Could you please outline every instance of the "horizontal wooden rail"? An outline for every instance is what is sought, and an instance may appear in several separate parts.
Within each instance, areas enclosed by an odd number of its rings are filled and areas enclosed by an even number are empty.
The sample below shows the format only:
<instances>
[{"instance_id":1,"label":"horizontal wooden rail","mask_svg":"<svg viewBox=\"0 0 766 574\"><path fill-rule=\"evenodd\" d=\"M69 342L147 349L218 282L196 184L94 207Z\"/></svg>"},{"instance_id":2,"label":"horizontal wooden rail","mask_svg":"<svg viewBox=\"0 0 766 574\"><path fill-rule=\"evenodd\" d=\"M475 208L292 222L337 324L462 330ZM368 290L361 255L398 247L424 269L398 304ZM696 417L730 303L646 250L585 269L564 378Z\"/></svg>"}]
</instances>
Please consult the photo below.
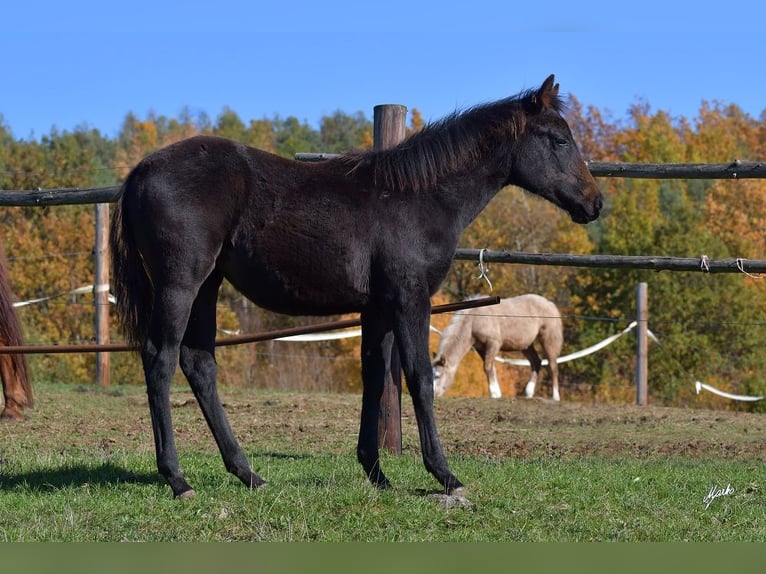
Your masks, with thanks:
<instances>
[{"instance_id":1,"label":"horizontal wooden rail","mask_svg":"<svg viewBox=\"0 0 766 574\"><path fill-rule=\"evenodd\" d=\"M121 186L108 186L106 187L76 188L62 188L42 190L0 190L0 206L39 206L108 203L115 202L120 194Z\"/></svg>"},{"instance_id":2,"label":"horizontal wooden rail","mask_svg":"<svg viewBox=\"0 0 766 574\"><path fill-rule=\"evenodd\" d=\"M286 337L361 326L361 319L346 319L284 329L229 337L217 340L215 345L220 347L271 340ZM114 343L110 344L41 345L0 346L0 354L42 354L137 351L137 347L124 343ZM466 301L433 306L431 314L438 314L452 312L465 309L498 304L501 297L494 296Z\"/></svg>"},{"instance_id":3,"label":"horizontal wooden rail","mask_svg":"<svg viewBox=\"0 0 766 574\"><path fill-rule=\"evenodd\" d=\"M734 160L733 162L713 164L707 163L688 163L670 164L648 163L602 162L591 161L586 163L593 176L598 177L645 178L670 179L727 179L766 178L766 162ZM296 153L295 159L310 162L316 162L338 157L339 154L317 153Z\"/></svg>"},{"instance_id":4,"label":"horizontal wooden rail","mask_svg":"<svg viewBox=\"0 0 766 574\"><path fill-rule=\"evenodd\" d=\"M333 153L295 153L294 158L299 161L312 162L316 162L323 161L336 158L341 156L341 154Z\"/></svg>"},{"instance_id":5,"label":"horizontal wooden rail","mask_svg":"<svg viewBox=\"0 0 766 574\"><path fill-rule=\"evenodd\" d=\"M733 259L709 259L705 254L695 258L685 258L665 256L582 255L550 253L532 253L500 250L458 249L455 254L455 259L481 261L488 263L492 262L537 265L582 267L597 268L645 269L659 271L667 270L718 273L766 273L766 260L737 258Z\"/></svg>"},{"instance_id":6,"label":"horizontal wooden rail","mask_svg":"<svg viewBox=\"0 0 766 574\"><path fill-rule=\"evenodd\" d=\"M682 163L678 164L586 162L589 169L594 177L650 178L655 179L729 179L766 178L766 162L735 160L729 164Z\"/></svg>"}]
</instances>

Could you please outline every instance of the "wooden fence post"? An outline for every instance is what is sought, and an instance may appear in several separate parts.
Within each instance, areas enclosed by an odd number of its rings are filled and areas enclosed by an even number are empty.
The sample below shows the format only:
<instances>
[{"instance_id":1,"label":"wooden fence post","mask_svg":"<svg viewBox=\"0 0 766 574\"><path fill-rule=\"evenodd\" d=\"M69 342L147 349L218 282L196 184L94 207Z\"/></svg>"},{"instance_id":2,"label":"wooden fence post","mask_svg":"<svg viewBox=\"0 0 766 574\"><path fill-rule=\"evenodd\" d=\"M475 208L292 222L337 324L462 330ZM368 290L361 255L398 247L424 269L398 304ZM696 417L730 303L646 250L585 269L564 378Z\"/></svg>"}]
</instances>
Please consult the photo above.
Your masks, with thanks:
<instances>
[{"instance_id":1,"label":"wooden fence post","mask_svg":"<svg viewBox=\"0 0 766 574\"><path fill-rule=\"evenodd\" d=\"M401 407L401 367L397 344L393 340L391 352L390 372L386 377L383 393L381 398L378 425L378 443L380 448L385 449L394 454L402 454ZM407 109L404 105L388 104L374 106L374 149L379 150L390 148L395 146L405 138L405 122Z\"/></svg>"},{"instance_id":2,"label":"wooden fence post","mask_svg":"<svg viewBox=\"0 0 766 574\"><path fill-rule=\"evenodd\" d=\"M95 261L94 297L95 313L95 327L96 343L100 345L110 343L109 328L109 261L108 242L109 220L109 203L97 203L95 210L96 227L95 236L95 247L94 251ZM110 352L97 352L96 357L96 364L95 375L96 383L103 387L108 387L110 383Z\"/></svg>"},{"instance_id":3,"label":"wooden fence post","mask_svg":"<svg viewBox=\"0 0 766 574\"><path fill-rule=\"evenodd\" d=\"M648 319L647 296L647 283L642 282L638 284L636 294L636 309L637 313L636 322L636 336L637 340L636 353L636 382L637 404L643 406L647 404L648 392Z\"/></svg>"}]
</instances>

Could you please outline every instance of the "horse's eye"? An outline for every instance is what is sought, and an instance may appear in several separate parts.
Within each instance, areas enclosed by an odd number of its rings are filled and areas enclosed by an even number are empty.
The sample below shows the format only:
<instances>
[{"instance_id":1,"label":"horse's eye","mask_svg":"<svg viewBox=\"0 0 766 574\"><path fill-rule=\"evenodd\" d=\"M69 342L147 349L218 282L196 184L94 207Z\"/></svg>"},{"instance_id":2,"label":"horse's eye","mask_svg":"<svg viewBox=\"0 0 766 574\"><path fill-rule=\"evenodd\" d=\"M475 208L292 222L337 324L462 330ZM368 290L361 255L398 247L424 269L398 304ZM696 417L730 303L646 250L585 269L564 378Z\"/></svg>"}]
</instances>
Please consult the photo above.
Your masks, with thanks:
<instances>
[{"instance_id":1,"label":"horse's eye","mask_svg":"<svg viewBox=\"0 0 766 574\"><path fill-rule=\"evenodd\" d=\"M569 141L567 140L568 139L556 137L558 138L554 138L554 142L555 146L560 147L566 147L569 145Z\"/></svg>"}]
</instances>

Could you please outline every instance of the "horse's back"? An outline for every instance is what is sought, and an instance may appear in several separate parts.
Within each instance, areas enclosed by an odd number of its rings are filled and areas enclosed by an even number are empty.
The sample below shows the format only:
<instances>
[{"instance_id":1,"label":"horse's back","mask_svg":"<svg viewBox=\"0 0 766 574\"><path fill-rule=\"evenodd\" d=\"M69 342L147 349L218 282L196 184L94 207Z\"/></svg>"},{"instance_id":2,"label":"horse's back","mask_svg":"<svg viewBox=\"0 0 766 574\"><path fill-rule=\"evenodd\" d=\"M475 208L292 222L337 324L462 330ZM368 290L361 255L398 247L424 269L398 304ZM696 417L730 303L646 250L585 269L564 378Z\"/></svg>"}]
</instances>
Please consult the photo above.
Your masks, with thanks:
<instances>
[{"instance_id":1,"label":"horse's back","mask_svg":"<svg viewBox=\"0 0 766 574\"><path fill-rule=\"evenodd\" d=\"M272 155L225 138L210 136L195 136L171 144L152 153L141 160L130 173L123 188L123 203L136 203L138 199L147 208L171 202L178 202L188 209L196 204L222 206L243 193L253 172L252 166L261 156Z\"/></svg>"},{"instance_id":2,"label":"horse's back","mask_svg":"<svg viewBox=\"0 0 766 574\"><path fill-rule=\"evenodd\" d=\"M228 139L210 136L196 136L168 146L144 158L127 177L121 202L136 243L154 283L162 279L191 285L188 276L200 277L215 268L238 289L259 306L282 313L320 315L357 311L369 301L369 271L373 225L362 193L355 193L340 163L325 162L321 165L293 161Z\"/></svg>"},{"instance_id":3,"label":"horse's back","mask_svg":"<svg viewBox=\"0 0 766 574\"><path fill-rule=\"evenodd\" d=\"M506 303L508 308L527 312L529 316L560 318L560 312L555 303L543 296L533 293L529 293L501 300L501 307Z\"/></svg>"},{"instance_id":4,"label":"horse's back","mask_svg":"<svg viewBox=\"0 0 766 574\"><path fill-rule=\"evenodd\" d=\"M558 355L563 345L563 324L560 311L554 302L540 295L529 293L511 299L517 306L517 313L525 313L530 325L535 324L537 332L544 346Z\"/></svg>"},{"instance_id":5,"label":"horse's back","mask_svg":"<svg viewBox=\"0 0 766 574\"><path fill-rule=\"evenodd\" d=\"M530 346L538 336L552 337L561 339L561 319L559 310L554 303L542 296L532 293L503 299L499 304L479 309L474 309L473 326L474 336L477 340L494 338L503 341L503 350L518 350Z\"/></svg>"}]
</instances>

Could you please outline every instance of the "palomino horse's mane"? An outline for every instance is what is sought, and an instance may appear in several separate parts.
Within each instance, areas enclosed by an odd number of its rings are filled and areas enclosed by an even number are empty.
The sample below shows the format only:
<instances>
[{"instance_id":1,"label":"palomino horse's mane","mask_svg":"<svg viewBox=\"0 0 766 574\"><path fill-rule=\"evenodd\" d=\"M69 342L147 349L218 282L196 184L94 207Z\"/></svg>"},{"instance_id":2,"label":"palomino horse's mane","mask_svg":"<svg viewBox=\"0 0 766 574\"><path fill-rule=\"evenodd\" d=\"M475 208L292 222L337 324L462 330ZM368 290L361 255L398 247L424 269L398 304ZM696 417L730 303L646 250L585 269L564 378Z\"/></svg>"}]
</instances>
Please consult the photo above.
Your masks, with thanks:
<instances>
[{"instance_id":1,"label":"palomino horse's mane","mask_svg":"<svg viewBox=\"0 0 766 574\"><path fill-rule=\"evenodd\" d=\"M465 311L458 311L453 318L441 334L437 356L441 358L451 357L458 353L462 358L462 353L466 351L470 346L471 342L471 329L464 327L465 322L473 320L473 315Z\"/></svg>"},{"instance_id":2,"label":"palomino horse's mane","mask_svg":"<svg viewBox=\"0 0 766 574\"><path fill-rule=\"evenodd\" d=\"M391 192L413 191L418 192L433 186L442 177L474 167L487 150L502 141L515 139L523 132L527 115L535 106L536 91L528 90L517 95L494 102L479 105L462 112L457 111L436 122L430 123L398 145L388 150L352 152L341 159L352 165L351 172L363 167L369 167L373 170L375 183ZM560 114L564 109L564 101L555 93L550 99L549 107Z\"/></svg>"}]
</instances>

